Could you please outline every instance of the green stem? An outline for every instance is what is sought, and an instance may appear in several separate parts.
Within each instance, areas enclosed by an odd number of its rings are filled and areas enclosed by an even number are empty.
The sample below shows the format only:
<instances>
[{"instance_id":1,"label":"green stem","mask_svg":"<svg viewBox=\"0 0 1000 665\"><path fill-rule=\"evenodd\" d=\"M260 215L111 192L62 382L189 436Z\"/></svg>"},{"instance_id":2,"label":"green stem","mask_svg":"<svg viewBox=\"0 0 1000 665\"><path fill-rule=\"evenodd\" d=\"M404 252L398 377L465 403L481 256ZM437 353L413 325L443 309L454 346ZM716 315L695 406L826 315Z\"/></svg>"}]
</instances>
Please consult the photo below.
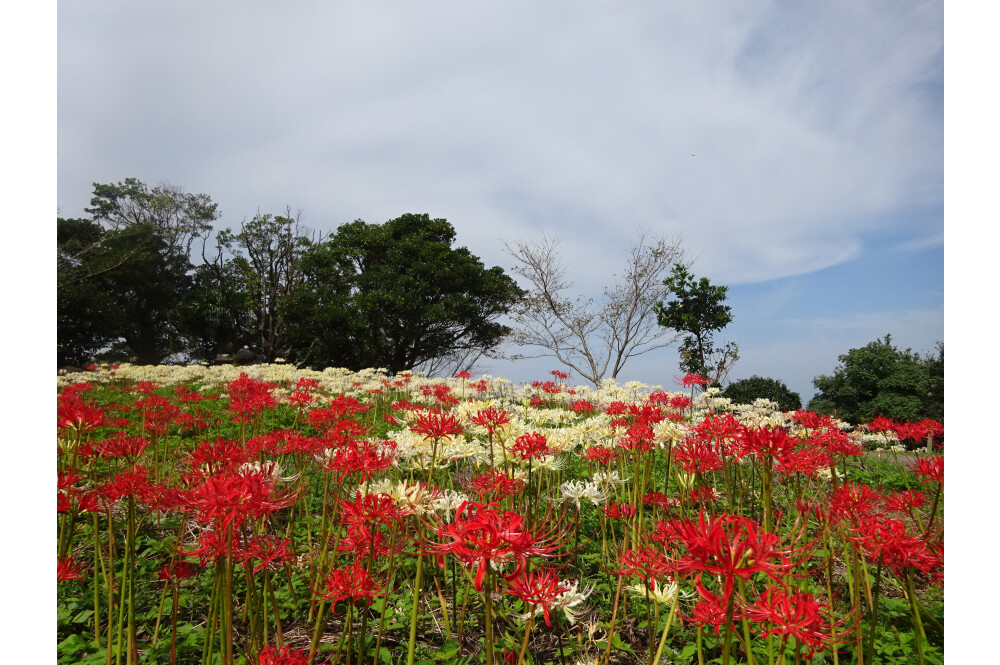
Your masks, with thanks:
<instances>
[{"instance_id":1,"label":"green stem","mask_svg":"<svg viewBox=\"0 0 1000 665\"><path fill-rule=\"evenodd\" d=\"M907 570L907 593L910 603L912 620L914 631L914 640L916 644L919 665L924 665L924 645L926 637L922 622L919 616L919 612L917 608L913 580L913 568Z\"/></svg>"},{"instance_id":2,"label":"green stem","mask_svg":"<svg viewBox=\"0 0 1000 665\"><path fill-rule=\"evenodd\" d=\"M655 664L659 663L663 649L665 645L666 638L670 628L679 597L679 588L673 598L664 629L661 635L660 641L652 663Z\"/></svg>"},{"instance_id":3,"label":"green stem","mask_svg":"<svg viewBox=\"0 0 1000 665\"><path fill-rule=\"evenodd\" d=\"M417 562L416 576L414 584L408 647L407 650L407 665L413 665L415 656L416 631L417 629L419 604L423 573L423 555L418 553ZM488 663L492 665L489 655L487 655ZM487 626L487 631L489 634L489 626Z\"/></svg>"}]
</instances>

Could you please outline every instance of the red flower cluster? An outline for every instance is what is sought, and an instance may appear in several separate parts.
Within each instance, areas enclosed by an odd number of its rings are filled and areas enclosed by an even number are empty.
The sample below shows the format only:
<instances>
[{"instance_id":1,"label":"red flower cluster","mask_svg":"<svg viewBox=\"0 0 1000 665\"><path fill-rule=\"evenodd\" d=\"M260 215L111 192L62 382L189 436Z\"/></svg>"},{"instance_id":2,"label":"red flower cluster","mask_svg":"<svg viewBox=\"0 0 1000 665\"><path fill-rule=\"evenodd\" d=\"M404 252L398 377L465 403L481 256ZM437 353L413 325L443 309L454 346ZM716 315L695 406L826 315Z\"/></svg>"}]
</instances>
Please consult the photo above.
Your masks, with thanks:
<instances>
[{"instance_id":1,"label":"red flower cluster","mask_svg":"<svg viewBox=\"0 0 1000 665\"><path fill-rule=\"evenodd\" d=\"M560 586L557 572L550 569L535 569L529 573L525 573L508 579L509 588L503 592L513 595L529 605L542 608L546 625L551 626L549 612L554 601L569 588Z\"/></svg>"},{"instance_id":2,"label":"red flower cluster","mask_svg":"<svg viewBox=\"0 0 1000 665\"><path fill-rule=\"evenodd\" d=\"M474 584L477 591L482 591L485 573L492 562L512 562L515 567L508 579L518 576L524 569L530 556L550 556L560 547L564 539L555 533L526 530L523 525L524 517L518 514L499 510L492 504L465 502L459 507L454 521L437 529L437 537L446 542L438 543L428 543L428 549L436 555L439 567L444 567L444 554L451 554L467 567L476 569Z\"/></svg>"},{"instance_id":3,"label":"red flower cluster","mask_svg":"<svg viewBox=\"0 0 1000 665\"><path fill-rule=\"evenodd\" d=\"M476 415L472 418L472 422L486 429L493 434L504 425L510 422L510 415L504 410L492 407L478 411Z\"/></svg>"},{"instance_id":4,"label":"red flower cluster","mask_svg":"<svg viewBox=\"0 0 1000 665\"><path fill-rule=\"evenodd\" d=\"M464 428L456 417L436 410L429 410L418 417L410 429L416 433L424 435L424 439L437 439L444 438L449 439L453 436L463 434Z\"/></svg>"},{"instance_id":5,"label":"red flower cluster","mask_svg":"<svg viewBox=\"0 0 1000 665\"><path fill-rule=\"evenodd\" d=\"M335 608L337 602L341 600L349 600L352 604L360 599L370 603L376 595L381 595L379 587L368 572L359 563L353 563L344 568L331 570L326 579L326 593L319 594L324 598L331 600L331 606Z\"/></svg>"},{"instance_id":6,"label":"red flower cluster","mask_svg":"<svg viewBox=\"0 0 1000 665\"><path fill-rule=\"evenodd\" d=\"M546 438L542 435L536 432L529 432L516 439L512 449L514 454L523 460L536 459L540 459L549 452Z\"/></svg>"}]
</instances>

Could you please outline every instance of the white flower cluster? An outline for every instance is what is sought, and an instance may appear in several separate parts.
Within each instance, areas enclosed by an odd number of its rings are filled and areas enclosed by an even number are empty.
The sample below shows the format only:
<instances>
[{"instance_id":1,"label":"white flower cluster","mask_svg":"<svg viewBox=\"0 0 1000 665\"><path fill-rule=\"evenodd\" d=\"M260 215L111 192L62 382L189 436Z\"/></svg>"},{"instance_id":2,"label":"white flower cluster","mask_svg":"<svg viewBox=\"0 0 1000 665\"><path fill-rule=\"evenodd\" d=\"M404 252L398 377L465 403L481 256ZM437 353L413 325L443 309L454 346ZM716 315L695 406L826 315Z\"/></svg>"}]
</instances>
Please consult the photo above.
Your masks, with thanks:
<instances>
[{"instance_id":1,"label":"white flower cluster","mask_svg":"<svg viewBox=\"0 0 1000 665\"><path fill-rule=\"evenodd\" d=\"M601 482L596 480L584 481L577 481L571 480L565 482L560 486L561 496L560 502L572 502L580 511L582 501L587 500L596 506L604 503L609 497L609 492L603 487Z\"/></svg>"}]
</instances>

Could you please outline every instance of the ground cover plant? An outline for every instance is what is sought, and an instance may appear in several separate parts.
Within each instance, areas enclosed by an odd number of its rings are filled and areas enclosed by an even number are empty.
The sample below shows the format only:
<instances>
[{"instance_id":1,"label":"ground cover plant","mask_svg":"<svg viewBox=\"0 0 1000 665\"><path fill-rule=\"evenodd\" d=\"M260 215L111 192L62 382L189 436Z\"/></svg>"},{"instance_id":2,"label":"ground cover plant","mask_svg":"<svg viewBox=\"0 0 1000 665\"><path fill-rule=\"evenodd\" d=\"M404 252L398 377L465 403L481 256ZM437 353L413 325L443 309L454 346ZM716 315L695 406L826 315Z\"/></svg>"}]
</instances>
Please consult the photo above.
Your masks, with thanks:
<instances>
[{"instance_id":1,"label":"ground cover plant","mask_svg":"<svg viewBox=\"0 0 1000 665\"><path fill-rule=\"evenodd\" d=\"M943 452L912 454L944 434L937 422L900 423L880 417L859 428L811 412L781 412L765 401L737 406L688 375L670 391L633 383L571 388L564 373L520 387L489 376L430 379L407 373L298 370L287 364L244 367L110 366L59 378L57 399L58 663L302 664L559 663L943 663Z\"/></svg>"}]
</instances>

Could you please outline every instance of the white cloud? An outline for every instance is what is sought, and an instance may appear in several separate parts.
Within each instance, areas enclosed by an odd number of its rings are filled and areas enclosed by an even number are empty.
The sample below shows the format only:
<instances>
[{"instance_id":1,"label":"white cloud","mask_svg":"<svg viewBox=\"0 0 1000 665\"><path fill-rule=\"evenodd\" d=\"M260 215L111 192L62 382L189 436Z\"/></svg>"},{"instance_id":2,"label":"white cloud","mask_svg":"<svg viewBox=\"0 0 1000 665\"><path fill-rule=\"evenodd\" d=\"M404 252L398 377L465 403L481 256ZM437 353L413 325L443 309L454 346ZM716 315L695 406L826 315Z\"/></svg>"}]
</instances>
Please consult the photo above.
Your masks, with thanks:
<instances>
[{"instance_id":1,"label":"white cloud","mask_svg":"<svg viewBox=\"0 0 1000 665\"><path fill-rule=\"evenodd\" d=\"M940 201L940 109L924 92L940 86L940 2L886 5L847 1L793 8L760 2L738 9L724 2L673 5L594 2L563 5L306 3L298 5L173 3L154 6L120 3L60 6L60 205L68 211L87 202L90 185L134 175L154 181L165 179L214 196L232 225L256 211L301 207L314 224L325 228L360 217L378 222L412 210L449 218L459 228L459 239L490 263L504 262L496 239L549 226L615 250L579 255L580 281L612 271L634 225L682 230L703 272L733 284L812 271L855 256L860 235L915 195Z\"/></svg>"}]
</instances>

